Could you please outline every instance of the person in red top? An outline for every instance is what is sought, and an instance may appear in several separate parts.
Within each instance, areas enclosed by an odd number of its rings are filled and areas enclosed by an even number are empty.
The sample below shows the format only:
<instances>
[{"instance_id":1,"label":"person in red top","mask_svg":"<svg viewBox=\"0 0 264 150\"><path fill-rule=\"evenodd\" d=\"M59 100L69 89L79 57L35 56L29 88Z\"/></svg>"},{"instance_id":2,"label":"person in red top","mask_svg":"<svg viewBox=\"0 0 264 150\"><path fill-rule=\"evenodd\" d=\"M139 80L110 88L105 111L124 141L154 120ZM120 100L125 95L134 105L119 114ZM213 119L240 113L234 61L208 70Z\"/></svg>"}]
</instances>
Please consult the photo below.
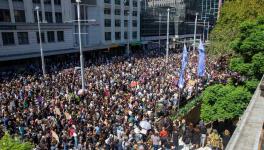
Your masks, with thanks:
<instances>
[{"instance_id":1,"label":"person in red top","mask_svg":"<svg viewBox=\"0 0 264 150\"><path fill-rule=\"evenodd\" d=\"M159 134L161 139L161 143L162 147L167 145L168 131L164 128L166 127L162 127L162 129Z\"/></svg>"}]
</instances>

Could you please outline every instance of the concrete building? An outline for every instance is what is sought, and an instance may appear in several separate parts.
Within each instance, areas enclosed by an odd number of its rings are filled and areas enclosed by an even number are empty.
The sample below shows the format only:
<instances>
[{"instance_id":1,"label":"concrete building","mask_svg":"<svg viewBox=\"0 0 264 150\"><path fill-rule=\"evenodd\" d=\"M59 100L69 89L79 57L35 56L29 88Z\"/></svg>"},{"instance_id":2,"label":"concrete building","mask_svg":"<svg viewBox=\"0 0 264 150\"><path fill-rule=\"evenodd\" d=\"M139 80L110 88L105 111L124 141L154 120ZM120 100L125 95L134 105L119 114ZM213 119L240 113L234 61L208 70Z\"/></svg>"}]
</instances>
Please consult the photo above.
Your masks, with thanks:
<instances>
[{"instance_id":1,"label":"concrete building","mask_svg":"<svg viewBox=\"0 0 264 150\"><path fill-rule=\"evenodd\" d=\"M76 5L75 0L0 0L0 61L25 58L36 57L40 56L37 22L37 17L35 7L40 6L40 20L47 23L41 23L41 28L44 54L45 56L65 53L78 52L78 29L77 22L72 21L77 20ZM81 27L83 50L85 51L109 48L126 44L128 38L131 44L132 43L140 40L140 5L139 0L130 0L124 3L124 0L82 0L81 5L81 19L86 21L82 21ZM93 22L87 21L92 19L96 20Z\"/></svg>"}]
</instances>

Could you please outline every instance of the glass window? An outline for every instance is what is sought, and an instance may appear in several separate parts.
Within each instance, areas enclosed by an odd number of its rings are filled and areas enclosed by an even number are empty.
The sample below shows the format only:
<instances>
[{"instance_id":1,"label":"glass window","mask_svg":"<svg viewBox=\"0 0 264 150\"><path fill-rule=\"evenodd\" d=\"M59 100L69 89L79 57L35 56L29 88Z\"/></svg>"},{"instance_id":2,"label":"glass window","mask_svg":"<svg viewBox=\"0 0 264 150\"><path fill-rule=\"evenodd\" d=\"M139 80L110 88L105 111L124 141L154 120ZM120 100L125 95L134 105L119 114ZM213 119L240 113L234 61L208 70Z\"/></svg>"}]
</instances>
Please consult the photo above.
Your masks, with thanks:
<instances>
[{"instance_id":1,"label":"glass window","mask_svg":"<svg viewBox=\"0 0 264 150\"><path fill-rule=\"evenodd\" d=\"M111 2L111 0L104 0L104 3L106 3L110 4Z\"/></svg>"},{"instance_id":2,"label":"glass window","mask_svg":"<svg viewBox=\"0 0 264 150\"><path fill-rule=\"evenodd\" d=\"M129 6L129 0L126 0L125 3L126 6Z\"/></svg>"},{"instance_id":3,"label":"glass window","mask_svg":"<svg viewBox=\"0 0 264 150\"><path fill-rule=\"evenodd\" d=\"M128 20L124 20L124 27L128 27Z\"/></svg>"},{"instance_id":4,"label":"glass window","mask_svg":"<svg viewBox=\"0 0 264 150\"><path fill-rule=\"evenodd\" d=\"M38 22L37 19L37 11L34 11L34 19L36 23ZM42 13L43 12L39 11L39 17L41 23L42 21Z\"/></svg>"},{"instance_id":5,"label":"glass window","mask_svg":"<svg viewBox=\"0 0 264 150\"><path fill-rule=\"evenodd\" d=\"M12 32L2 32L2 39L4 47L6 45L14 45L15 44L14 37L14 33Z\"/></svg>"},{"instance_id":6,"label":"glass window","mask_svg":"<svg viewBox=\"0 0 264 150\"><path fill-rule=\"evenodd\" d=\"M47 31L48 42L55 42L55 38L54 31Z\"/></svg>"},{"instance_id":7,"label":"glass window","mask_svg":"<svg viewBox=\"0 0 264 150\"><path fill-rule=\"evenodd\" d=\"M61 0L54 0L54 4L57 5L61 5Z\"/></svg>"},{"instance_id":8,"label":"glass window","mask_svg":"<svg viewBox=\"0 0 264 150\"><path fill-rule=\"evenodd\" d=\"M18 44L22 45L27 44L29 44L28 35L28 33L26 32L17 32L18 40Z\"/></svg>"},{"instance_id":9,"label":"glass window","mask_svg":"<svg viewBox=\"0 0 264 150\"><path fill-rule=\"evenodd\" d=\"M115 0L115 4L118 5L120 5L120 0Z\"/></svg>"},{"instance_id":10,"label":"glass window","mask_svg":"<svg viewBox=\"0 0 264 150\"><path fill-rule=\"evenodd\" d=\"M120 15L121 13L120 9L115 9L115 15Z\"/></svg>"},{"instance_id":11,"label":"glass window","mask_svg":"<svg viewBox=\"0 0 264 150\"><path fill-rule=\"evenodd\" d=\"M52 12L45 12L46 21L49 23L52 23L53 21L52 16Z\"/></svg>"},{"instance_id":12,"label":"glass window","mask_svg":"<svg viewBox=\"0 0 264 150\"><path fill-rule=\"evenodd\" d=\"M111 27L111 19L105 19L105 27Z\"/></svg>"},{"instance_id":13,"label":"glass window","mask_svg":"<svg viewBox=\"0 0 264 150\"><path fill-rule=\"evenodd\" d=\"M124 15L127 16L128 16L129 12L129 10L124 10Z\"/></svg>"},{"instance_id":14,"label":"glass window","mask_svg":"<svg viewBox=\"0 0 264 150\"><path fill-rule=\"evenodd\" d=\"M132 15L135 16L137 16L137 11L133 11Z\"/></svg>"},{"instance_id":15,"label":"glass window","mask_svg":"<svg viewBox=\"0 0 264 150\"><path fill-rule=\"evenodd\" d=\"M51 0L44 0L44 4L51 4Z\"/></svg>"},{"instance_id":16,"label":"glass window","mask_svg":"<svg viewBox=\"0 0 264 150\"><path fill-rule=\"evenodd\" d=\"M62 31L57 31L57 38L59 42L63 42L64 40L64 32Z\"/></svg>"},{"instance_id":17,"label":"glass window","mask_svg":"<svg viewBox=\"0 0 264 150\"><path fill-rule=\"evenodd\" d=\"M115 20L115 25L116 27L120 27L121 22L119 21L121 20Z\"/></svg>"},{"instance_id":18,"label":"glass window","mask_svg":"<svg viewBox=\"0 0 264 150\"><path fill-rule=\"evenodd\" d=\"M56 23L62 23L62 13L58 12L56 12L55 15L56 19Z\"/></svg>"},{"instance_id":19,"label":"glass window","mask_svg":"<svg viewBox=\"0 0 264 150\"><path fill-rule=\"evenodd\" d=\"M107 41L111 40L111 32L105 32L105 40Z\"/></svg>"},{"instance_id":20,"label":"glass window","mask_svg":"<svg viewBox=\"0 0 264 150\"><path fill-rule=\"evenodd\" d=\"M23 2L23 0L12 0L18 2Z\"/></svg>"},{"instance_id":21,"label":"glass window","mask_svg":"<svg viewBox=\"0 0 264 150\"><path fill-rule=\"evenodd\" d=\"M15 21L18 22L25 22L25 14L24 10L14 10Z\"/></svg>"},{"instance_id":22,"label":"glass window","mask_svg":"<svg viewBox=\"0 0 264 150\"><path fill-rule=\"evenodd\" d=\"M124 32L124 39L127 39L128 37L128 36L127 32Z\"/></svg>"},{"instance_id":23,"label":"glass window","mask_svg":"<svg viewBox=\"0 0 264 150\"><path fill-rule=\"evenodd\" d=\"M11 22L11 20L10 13L8 9L0 9L0 22Z\"/></svg>"},{"instance_id":24,"label":"glass window","mask_svg":"<svg viewBox=\"0 0 264 150\"><path fill-rule=\"evenodd\" d=\"M132 25L133 23L133 27L137 27L137 20L133 20Z\"/></svg>"},{"instance_id":25,"label":"glass window","mask_svg":"<svg viewBox=\"0 0 264 150\"><path fill-rule=\"evenodd\" d=\"M137 32L136 31L132 33L133 39L136 39L137 37Z\"/></svg>"},{"instance_id":26,"label":"glass window","mask_svg":"<svg viewBox=\"0 0 264 150\"><path fill-rule=\"evenodd\" d=\"M115 38L116 40L120 40L121 38L121 33L119 32L115 32Z\"/></svg>"},{"instance_id":27,"label":"glass window","mask_svg":"<svg viewBox=\"0 0 264 150\"><path fill-rule=\"evenodd\" d=\"M45 36L44 32L41 32L41 39L42 43L45 43ZM39 36L39 32L36 32L37 42L38 44L40 41Z\"/></svg>"},{"instance_id":28,"label":"glass window","mask_svg":"<svg viewBox=\"0 0 264 150\"><path fill-rule=\"evenodd\" d=\"M137 7L137 1L133 1L133 7Z\"/></svg>"},{"instance_id":29,"label":"glass window","mask_svg":"<svg viewBox=\"0 0 264 150\"><path fill-rule=\"evenodd\" d=\"M32 0L33 3L38 3L39 5L40 1L41 0Z\"/></svg>"},{"instance_id":30,"label":"glass window","mask_svg":"<svg viewBox=\"0 0 264 150\"><path fill-rule=\"evenodd\" d=\"M106 14L110 15L111 13L111 9L109 8L104 8L104 14Z\"/></svg>"}]
</instances>

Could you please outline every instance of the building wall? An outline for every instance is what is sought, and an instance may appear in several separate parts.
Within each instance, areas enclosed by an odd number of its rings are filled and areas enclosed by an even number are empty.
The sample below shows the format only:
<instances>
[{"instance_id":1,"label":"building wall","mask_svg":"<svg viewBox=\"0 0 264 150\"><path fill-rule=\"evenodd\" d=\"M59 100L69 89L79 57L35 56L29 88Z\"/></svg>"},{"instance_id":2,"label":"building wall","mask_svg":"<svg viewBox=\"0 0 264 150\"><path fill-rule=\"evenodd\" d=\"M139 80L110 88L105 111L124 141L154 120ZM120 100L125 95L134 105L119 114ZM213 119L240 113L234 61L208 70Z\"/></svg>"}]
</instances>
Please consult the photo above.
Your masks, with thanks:
<instances>
[{"instance_id":1,"label":"building wall","mask_svg":"<svg viewBox=\"0 0 264 150\"><path fill-rule=\"evenodd\" d=\"M79 47L78 36L78 26L77 22L72 22L77 20L76 7L75 0L62 0L60 5L55 4L55 0L51 0L51 4L45 4L44 0L40 0L40 3L36 4L31 1L33 0L23 0L23 2L19 2L11 0L0 0L0 11L7 8L11 18L7 21L0 21L0 60L8 60L9 56L11 59L31 57L33 52L35 56L40 56L39 45L37 41L38 36L37 34L38 30L35 11L36 6L39 6L39 13L41 21L48 21L48 23L41 23L41 31L45 34L45 39L43 42L43 47L44 55L50 53L58 54L69 51L73 51ZM140 40L140 0L129 0L129 6L124 6L124 0L120 0L120 5L116 5L116 0L109 0L110 2L108 5L107 0L98 0L90 1L88 0L81 3L81 20L95 20L94 22L82 21L81 25L82 39L82 46L85 51L93 49L101 47L110 47L113 45L119 45L127 43L127 39L125 39L125 34L129 28L128 36L129 34L130 43ZM14 35L14 43L10 45L5 45L2 36L7 36L2 34L4 32L12 32ZM19 39L16 32L27 32L28 36L28 43L22 45L18 43ZM15 18L16 11L13 10L24 10L25 22L17 22ZM48 42L48 31L54 31L55 42ZM57 38L57 31L63 31L64 35L64 41L60 42ZM111 19L111 27L105 27L105 19ZM105 32L111 32L111 39L106 41ZM105 8L110 8L112 14L108 15L104 14ZM61 18L62 22L57 23L56 18L61 12ZM120 20L120 27L115 26L115 20ZM129 27L124 27L124 20L128 20ZM120 15L115 15L115 9L120 9ZM115 33L120 31L120 39L117 39ZM133 27L133 20L137 21L137 27ZM123 14L129 9L129 16ZM133 6L133 1L137 1L137 6ZM135 11L137 15L133 17L133 11ZM137 33L136 37L133 37L133 32ZM50 12L49 16L45 12Z\"/></svg>"},{"instance_id":2,"label":"building wall","mask_svg":"<svg viewBox=\"0 0 264 150\"><path fill-rule=\"evenodd\" d=\"M40 54L39 48L39 44L37 41L38 36L37 33L38 31L37 22L34 17L35 7L38 6L40 7L40 17L42 20L46 20L45 12L51 12L52 17L51 22L47 23L41 23L41 31L45 34L45 39L43 42L43 49L44 53L50 51L63 50L63 49L67 50L73 48L73 30L72 23L63 23L71 20L70 13L72 12L68 9L71 4L70 0L61 0L61 5L55 5L53 0L51 0L51 4L44 4L44 0L41 0L41 3L37 4L32 3L32 0L25 0L22 2L20 2L9 0L5 2L1 0L0 5L0 9L8 9L10 14L11 21L6 21L8 22L2 21L0 23L0 61L4 57L9 57L16 55L23 55L27 57L33 53ZM6 46L3 40L5 32L11 32L14 36L14 43L7 45ZM26 32L28 35L28 43L19 44L18 32ZM15 10L23 10L25 19L22 23L15 20ZM54 35L54 42L48 42L48 35L47 31L53 31ZM57 12L61 13L61 23L56 23L55 13L59 13ZM58 41L57 31L63 31L63 41Z\"/></svg>"}]
</instances>

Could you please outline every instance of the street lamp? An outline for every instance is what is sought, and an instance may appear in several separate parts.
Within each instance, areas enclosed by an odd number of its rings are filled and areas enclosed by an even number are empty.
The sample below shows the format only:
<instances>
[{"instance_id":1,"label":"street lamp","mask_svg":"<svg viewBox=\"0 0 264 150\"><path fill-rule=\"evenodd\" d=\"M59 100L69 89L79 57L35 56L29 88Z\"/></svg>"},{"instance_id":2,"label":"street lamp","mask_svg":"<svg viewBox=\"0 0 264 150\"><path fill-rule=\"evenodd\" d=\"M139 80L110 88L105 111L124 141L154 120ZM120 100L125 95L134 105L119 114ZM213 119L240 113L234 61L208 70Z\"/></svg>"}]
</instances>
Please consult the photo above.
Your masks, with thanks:
<instances>
[{"instance_id":1,"label":"street lamp","mask_svg":"<svg viewBox=\"0 0 264 150\"><path fill-rule=\"evenodd\" d=\"M168 7L167 12L167 36L166 49L166 65L168 62L168 58L169 44L169 16L170 10Z\"/></svg>"},{"instance_id":2,"label":"street lamp","mask_svg":"<svg viewBox=\"0 0 264 150\"><path fill-rule=\"evenodd\" d=\"M77 6L77 14L78 28L79 44L80 54L80 58L81 72L81 76L82 88L83 93L85 89L84 73L84 65L83 54L82 47L81 34L81 30L80 15L80 4L81 0L76 0Z\"/></svg>"},{"instance_id":3,"label":"street lamp","mask_svg":"<svg viewBox=\"0 0 264 150\"><path fill-rule=\"evenodd\" d=\"M41 57L42 69L43 75L44 77L46 73L45 68L45 64L43 50L42 45L41 30L40 26L39 13L39 6L36 6L35 11L36 9L37 15L38 26L39 38L39 43L40 47Z\"/></svg>"},{"instance_id":4,"label":"street lamp","mask_svg":"<svg viewBox=\"0 0 264 150\"><path fill-rule=\"evenodd\" d=\"M160 37L161 39L160 34L160 28L161 18L161 14L159 12L159 51L161 47L160 48L161 44L161 40Z\"/></svg>"},{"instance_id":5,"label":"street lamp","mask_svg":"<svg viewBox=\"0 0 264 150\"><path fill-rule=\"evenodd\" d=\"M196 35L197 21L198 13L196 13L195 23L194 32L194 37L193 50L195 50L195 49L196 45L195 47L196 41Z\"/></svg>"}]
</instances>

